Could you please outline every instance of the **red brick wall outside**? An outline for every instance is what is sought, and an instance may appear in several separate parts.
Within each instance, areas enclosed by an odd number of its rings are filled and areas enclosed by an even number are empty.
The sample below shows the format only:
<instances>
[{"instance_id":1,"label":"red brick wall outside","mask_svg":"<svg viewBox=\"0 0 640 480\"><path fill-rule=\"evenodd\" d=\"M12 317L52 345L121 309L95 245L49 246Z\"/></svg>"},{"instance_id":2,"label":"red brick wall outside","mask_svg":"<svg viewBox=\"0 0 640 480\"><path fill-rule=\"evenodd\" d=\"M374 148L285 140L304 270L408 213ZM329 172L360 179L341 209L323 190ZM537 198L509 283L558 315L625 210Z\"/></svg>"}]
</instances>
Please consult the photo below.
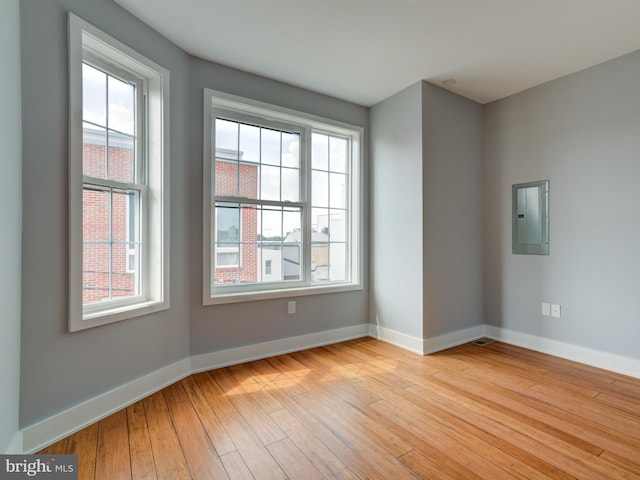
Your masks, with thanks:
<instances>
[{"instance_id":1,"label":"red brick wall outside","mask_svg":"<svg viewBox=\"0 0 640 480\"><path fill-rule=\"evenodd\" d=\"M109 203L112 195L112 242L127 242L127 225L128 195L123 192L104 190L90 190L85 188L83 192L83 239L85 243L83 250L83 303L93 303L112 298L125 297L136 295L136 279L134 273L127 272L127 252L129 248L128 244L110 243L109 239L110 221ZM133 149L110 147L108 161L109 179L125 182L133 182L134 154ZM85 175L100 178L107 178L106 148L103 144L83 143L83 171Z\"/></svg>"},{"instance_id":2,"label":"red brick wall outside","mask_svg":"<svg viewBox=\"0 0 640 480\"><path fill-rule=\"evenodd\" d=\"M240 221L240 266L214 266L214 285L222 285L245 283L255 283L258 279L258 210L254 208L241 208ZM256 199L258 195L258 166L254 164L241 163L217 159L215 163L215 182L217 195L239 196Z\"/></svg>"}]
</instances>

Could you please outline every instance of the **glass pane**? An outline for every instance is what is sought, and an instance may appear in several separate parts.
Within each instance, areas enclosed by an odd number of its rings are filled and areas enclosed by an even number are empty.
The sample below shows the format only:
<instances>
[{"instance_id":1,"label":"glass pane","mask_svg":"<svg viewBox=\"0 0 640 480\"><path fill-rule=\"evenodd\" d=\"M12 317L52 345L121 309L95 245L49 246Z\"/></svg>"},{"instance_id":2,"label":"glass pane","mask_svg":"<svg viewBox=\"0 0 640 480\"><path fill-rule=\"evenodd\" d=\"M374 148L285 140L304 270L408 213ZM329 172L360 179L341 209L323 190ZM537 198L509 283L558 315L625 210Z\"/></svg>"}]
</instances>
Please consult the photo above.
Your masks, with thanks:
<instances>
[{"instance_id":1,"label":"glass pane","mask_svg":"<svg viewBox=\"0 0 640 480\"><path fill-rule=\"evenodd\" d=\"M301 242L286 242L282 248L282 279L286 281L299 280L302 278L302 273L301 256L302 246Z\"/></svg>"},{"instance_id":2,"label":"glass pane","mask_svg":"<svg viewBox=\"0 0 640 480\"><path fill-rule=\"evenodd\" d=\"M328 193L329 188L328 181L329 183L328 172L314 171L312 173L312 205L320 207L329 207L329 202Z\"/></svg>"},{"instance_id":3,"label":"glass pane","mask_svg":"<svg viewBox=\"0 0 640 480\"><path fill-rule=\"evenodd\" d=\"M119 190L114 190L112 194L112 242L125 242L136 241L138 227L137 229L138 219L137 218L138 208L137 194L130 192Z\"/></svg>"},{"instance_id":4,"label":"glass pane","mask_svg":"<svg viewBox=\"0 0 640 480\"><path fill-rule=\"evenodd\" d=\"M265 164L276 165L280 165L280 161L281 153L280 148L281 144L280 133L281 132L263 128L261 129L262 139L261 161Z\"/></svg>"},{"instance_id":5,"label":"glass pane","mask_svg":"<svg viewBox=\"0 0 640 480\"><path fill-rule=\"evenodd\" d=\"M299 188L300 180L299 169L282 168L282 201L290 201L295 202L299 201Z\"/></svg>"},{"instance_id":6,"label":"glass pane","mask_svg":"<svg viewBox=\"0 0 640 480\"><path fill-rule=\"evenodd\" d=\"M312 208L312 231L322 233L325 237L320 237L317 235L314 236L313 241L328 241L329 225L329 209Z\"/></svg>"},{"instance_id":7,"label":"glass pane","mask_svg":"<svg viewBox=\"0 0 640 480\"><path fill-rule=\"evenodd\" d=\"M216 214L216 240L221 245L225 244L236 245L240 242L240 210L238 204L219 204L215 206Z\"/></svg>"},{"instance_id":8,"label":"glass pane","mask_svg":"<svg viewBox=\"0 0 640 480\"><path fill-rule=\"evenodd\" d=\"M285 234L282 257L283 280L288 280L293 281L302 279L302 236L301 232L302 214L302 209L298 207L283 208L283 230Z\"/></svg>"},{"instance_id":9,"label":"glass pane","mask_svg":"<svg viewBox=\"0 0 640 480\"><path fill-rule=\"evenodd\" d=\"M107 162L108 168L108 178L112 180L128 183L134 183L136 180L135 169L136 171L135 152L135 139L131 136L112 131L108 131L108 145L109 145Z\"/></svg>"},{"instance_id":10,"label":"glass pane","mask_svg":"<svg viewBox=\"0 0 640 480\"><path fill-rule=\"evenodd\" d=\"M330 206L334 208L346 208L346 197L347 193L346 182L346 175L342 174L332 173L330 175Z\"/></svg>"},{"instance_id":11,"label":"glass pane","mask_svg":"<svg viewBox=\"0 0 640 480\"><path fill-rule=\"evenodd\" d=\"M102 126L106 126L106 89L107 75L103 72L96 69L84 63L82 69L82 74L83 88L82 92L83 98L83 120L91 122Z\"/></svg>"},{"instance_id":12,"label":"glass pane","mask_svg":"<svg viewBox=\"0 0 640 480\"><path fill-rule=\"evenodd\" d=\"M282 233L282 209L277 207L272 208L268 207L264 207L262 211L261 224L261 238L265 241L279 241L283 240Z\"/></svg>"},{"instance_id":13,"label":"glass pane","mask_svg":"<svg viewBox=\"0 0 640 480\"><path fill-rule=\"evenodd\" d=\"M131 135L135 135L135 86L108 75L108 128Z\"/></svg>"},{"instance_id":14,"label":"glass pane","mask_svg":"<svg viewBox=\"0 0 640 480\"><path fill-rule=\"evenodd\" d=\"M300 162L300 155L299 151L300 149L299 134L288 133L282 132L282 166L286 167L299 168Z\"/></svg>"},{"instance_id":15,"label":"glass pane","mask_svg":"<svg viewBox=\"0 0 640 480\"><path fill-rule=\"evenodd\" d=\"M328 136L322 134L314 133L312 135L312 168L320 170L328 170L329 166L328 157Z\"/></svg>"},{"instance_id":16,"label":"glass pane","mask_svg":"<svg viewBox=\"0 0 640 480\"><path fill-rule=\"evenodd\" d=\"M301 208L293 208L289 209L285 208L283 212L283 231L285 240L290 239L290 235L294 232L300 233L301 229ZM301 242L301 237L291 241Z\"/></svg>"},{"instance_id":17,"label":"glass pane","mask_svg":"<svg viewBox=\"0 0 640 480\"><path fill-rule=\"evenodd\" d=\"M128 266L129 262L128 253L129 249L127 244L115 243L112 246L112 298L116 298L129 297L137 295L137 290L136 274L129 271Z\"/></svg>"},{"instance_id":18,"label":"glass pane","mask_svg":"<svg viewBox=\"0 0 640 480\"><path fill-rule=\"evenodd\" d=\"M253 199L257 199L259 190L258 181L258 164L250 164L240 163L240 196Z\"/></svg>"},{"instance_id":19,"label":"glass pane","mask_svg":"<svg viewBox=\"0 0 640 480\"><path fill-rule=\"evenodd\" d=\"M110 213L111 209L111 195L109 190L96 188L87 185L83 189L83 242L108 242L110 239L111 217Z\"/></svg>"},{"instance_id":20,"label":"glass pane","mask_svg":"<svg viewBox=\"0 0 640 480\"><path fill-rule=\"evenodd\" d=\"M346 173L347 157L347 140L342 138L330 137L330 170L336 172L342 173Z\"/></svg>"},{"instance_id":21,"label":"glass pane","mask_svg":"<svg viewBox=\"0 0 640 480\"><path fill-rule=\"evenodd\" d=\"M236 122L215 118L215 149L216 147L215 157L238 160L238 131L239 126Z\"/></svg>"},{"instance_id":22,"label":"glass pane","mask_svg":"<svg viewBox=\"0 0 640 480\"><path fill-rule=\"evenodd\" d=\"M342 281L346 279L346 245L343 243L330 243L330 256L329 281Z\"/></svg>"},{"instance_id":23,"label":"glass pane","mask_svg":"<svg viewBox=\"0 0 640 480\"><path fill-rule=\"evenodd\" d=\"M106 179L106 131L104 128L95 126L87 123L83 123L83 175L101 179Z\"/></svg>"},{"instance_id":24,"label":"glass pane","mask_svg":"<svg viewBox=\"0 0 640 480\"><path fill-rule=\"evenodd\" d=\"M264 200L280 200L280 167L268 166L263 165L260 169L261 173L261 191L260 198Z\"/></svg>"},{"instance_id":25,"label":"glass pane","mask_svg":"<svg viewBox=\"0 0 640 480\"><path fill-rule=\"evenodd\" d=\"M330 223L329 227L330 237L331 241L346 241L346 211L340 210L331 210L329 219Z\"/></svg>"},{"instance_id":26,"label":"glass pane","mask_svg":"<svg viewBox=\"0 0 640 480\"><path fill-rule=\"evenodd\" d=\"M110 247L108 243L91 243L83 245L83 304L88 304L110 299Z\"/></svg>"},{"instance_id":27,"label":"glass pane","mask_svg":"<svg viewBox=\"0 0 640 480\"><path fill-rule=\"evenodd\" d=\"M247 162L253 162L258 163L260 160L260 128L252 125L240 124L240 160Z\"/></svg>"},{"instance_id":28,"label":"glass pane","mask_svg":"<svg viewBox=\"0 0 640 480\"><path fill-rule=\"evenodd\" d=\"M329 243L313 243L311 249L311 278L313 282L327 281L329 277Z\"/></svg>"},{"instance_id":29,"label":"glass pane","mask_svg":"<svg viewBox=\"0 0 640 480\"><path fill-rule=\"evenodd\" d=\"M215 195L220 196L238 196L238 163L231 161L224 161L216 160L215 165Z\"/></svg>"}]
</instances>

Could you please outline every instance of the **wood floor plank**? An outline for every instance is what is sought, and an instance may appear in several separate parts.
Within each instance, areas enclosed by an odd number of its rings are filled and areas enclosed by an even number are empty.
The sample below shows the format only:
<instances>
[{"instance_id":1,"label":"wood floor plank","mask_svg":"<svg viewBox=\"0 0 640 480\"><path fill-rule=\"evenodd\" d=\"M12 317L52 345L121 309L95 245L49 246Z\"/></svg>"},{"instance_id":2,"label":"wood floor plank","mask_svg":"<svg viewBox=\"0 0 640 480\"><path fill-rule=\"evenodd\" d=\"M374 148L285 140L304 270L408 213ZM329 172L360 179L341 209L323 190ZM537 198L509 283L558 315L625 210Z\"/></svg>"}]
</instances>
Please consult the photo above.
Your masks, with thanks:
<instances>
[{"instance_id":1,"label":"wood floor plank","mask_svg":"<svg viewBox=\"0 0 640 480\"><path fill-rule=\"evenodd\" d=\"M230 480L255 480L255 478L250 471L239 452L233 451L220 457Z\"/></svg>"},{"instance_id":2,"label":"wood floor plank","mask_svg":"<svg viewBox=\"0 0 640 480\"><path fill-rule=\"evenodd\" d=\"M228 369L219 369L209 373L237 410L244 418L247 423L253 430L258 439L265 445L284 439L286 436L277 426L262 407L260 403L260 397L254 392L249 392L245 387L237 381Z\"/></svg>"},{"instance_id":3,"label":"wood floor plank","mask_svg":"<svg viewBox=\"0 0 640 480\"><path fill-rule=\"evenodd\" d=\"M450 475L444 470L442 465L439 465L436 461L435 463L429 458L420 452L415 450L411 450L399 458L402 463L403 463L421 478L426 479L453 480L458 480L459 477Z\"/></svg>"},{"instance_id":4,"label":"wood floor plank","mask_svg":"<svg viewBox=\"0 0 640 480\"><path fill-rule=\"evenodd\" d=\"M304 454L292 443L290 439L286 438L285 439L272 443L266 447L270 452L286 473L288 478L292 480L300 479L309 480L323 480L324 476L320 473Z\"/></svg>"},{"instance_id":5,"label":"wood floor plank","mask_svg":"<svg viewBox=\"0 0 640 480\"><path fill-rule=\"evenodd\" d=\"M71 435L68 439L66 454L73 454L78 456L78 478L83 479L93 479L95 476L97 447L98 439L98 424L95 423Z\"/></svg>"},{"instance_id":6,"label":"wood floor plank","mask_svg":"<svg viewBox=\"0 0 640 480\"><path fill-rule=\"evenodd\" d=\"M296 418L288 409L285 408L271 413L272 417L280 427L295 444L298 445L313 464L326 478L335 478L343 480L355 480L358 478L345 463L340 460L324 443L317 438L314 432L309 429Z\"/></svg>"},{"instance_id":7,"label":"wood floor plank","mask_svg":"<svg viewBox=\"0 0 640 480\"><path fill-rule=\"evenodd\" d=\"M236 451L236 447L227 433L216 413L209 404L198 386L191 375L180 382L182 384L214 448L219 456Z\"/></svg>"},{"instance_id":8,"label":"wood floor plank","mask_svg":"<svg viewBox=\"0 0 640 480\"><path fill-rule=\"evenodd\" d=\"M213 410L217 413L218 417L226 430L248 468L255 477L267 480L282 480L286 478L285 474L247 423L243 417L212 377L207 373L201 373L193 376L197 384Z\"/></svg>"},{"instance_id":9,"label":"wood floor plank","mask_svg":"<svg viewBox=\"0 0 640 480\"><path fill-rule=\"evenodd\" d=\"M173 425L162 391L160 391L144 399L143 403L146 415L151 445L157 473L159 479L174 480L190 479L191 475L178 438Z\"/></svg>"},{"instance_id":10,"label":"wood floor plank","mask_svg":"<svg viewBox=\"0 0 640 480\"><path fill-rule=\"evenodd\" d=\"M126 411L122 410L107 417L99 422L98 427L98 443L97 447L95 479L98 480L104 479L109 480L131 479L131 461L129 445L129 437Z\"/></svg>"},{"instance_id":11,"label":"wood floor plank","mask_svg":"<svg viewBox=\"0 0 640 480\"><path fill-rule=\"evenodd\" d=\"M228 478L226 472L213 447L210 443L207 435L181 383L176 383L164 389L163 392L172 420L177 435L192 478L203 480L213 478L222 480Z\"/></svg>"},{"instance_id":12,"label":"wood floor plank","mask_svg":"<svg viewBox=\"0 0 640 480\"><path fill-rule=\"evenodd\" d=\"M80 478L183 479L202 478L261 479L320 478L343 480L405 478L436 480L499 480L503 479L570 480L640 480L640 380L499 342L481 346L466 344L424 357L368 337L201 373L194 374L40 451L47 454L78 454Z\"/></svg>"},{"instance_id":13,"label":"wood floor plank","mask_svg":"<svg viewBox=\"0 0 640 480\"><path fill-rule=\"evenodd\" d=\"M143 403L140 401L126 408L128 425L130 454L131 460L131 479L149 480L157 478L157 476L147 421Z\"/></svg>"}]
</instances>

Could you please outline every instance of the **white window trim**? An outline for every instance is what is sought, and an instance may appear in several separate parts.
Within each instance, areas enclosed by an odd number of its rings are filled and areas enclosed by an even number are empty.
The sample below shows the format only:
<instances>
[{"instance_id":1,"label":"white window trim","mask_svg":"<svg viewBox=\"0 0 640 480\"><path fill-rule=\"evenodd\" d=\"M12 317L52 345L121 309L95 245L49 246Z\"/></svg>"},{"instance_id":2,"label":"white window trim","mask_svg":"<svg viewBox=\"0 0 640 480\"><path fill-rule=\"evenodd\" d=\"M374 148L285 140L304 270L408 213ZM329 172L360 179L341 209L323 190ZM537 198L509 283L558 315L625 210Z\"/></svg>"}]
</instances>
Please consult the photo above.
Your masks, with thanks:
<instances>
[{"instance_id":1,"label":"white window trim","mask_svg":"<svg viewBox=\"0 0 640 480\"><path fill-rule=\"evenodd\" d=\"M205 88L204 90L203 129L203 305L212 305L280 298L363 290L364 262L362 256L364 252L364 223L363 219L364 199L363 159L364 153L364 128L290 109ZM262 284L253 289L245 291L230 291L211 296L212 268L211 242L214 237L212 217L213 211L212 182L213 166L214 138L212 134L214 108L219 109L229 109L250 116L266 118L271 122L278 121L285 123L301 123L321 131L330 126L332 134L341 134L352 137L352 167L351 174L358 183L358 195L351 195L349 209L353 218L351 220L351 277L348 281L341 283L316 284L297 282L291 286L285 286L281 283L275 284ZM305 232L304 244L310 243L310 232ZM310 138L306 141L310 146ZM302 174L307 178L305 170Z\"/></svg>"},{"instance_id":2,"label":"white window trim","mask_svg":"<svg viewBox=\"0 0 640 480\"><path fill-rule=\"evenodd\" d=\"M70 12L68 18L69 72L69 291L68 329L72 332L148 314L169 308L169 103L169 71ZM148 160L145 171L148 195L145 229L148 233L145 242L148 269L141 289L144 294L133 302L129 300L105 302L103 309L93 305L85 311L82 299L83 228L82 201L83 196L82 65L84 58L97 54L106 62L113 61L114 71L123 70L145 79L147 83L146 125L144 146Z\"/></svg>"}]
</instances>

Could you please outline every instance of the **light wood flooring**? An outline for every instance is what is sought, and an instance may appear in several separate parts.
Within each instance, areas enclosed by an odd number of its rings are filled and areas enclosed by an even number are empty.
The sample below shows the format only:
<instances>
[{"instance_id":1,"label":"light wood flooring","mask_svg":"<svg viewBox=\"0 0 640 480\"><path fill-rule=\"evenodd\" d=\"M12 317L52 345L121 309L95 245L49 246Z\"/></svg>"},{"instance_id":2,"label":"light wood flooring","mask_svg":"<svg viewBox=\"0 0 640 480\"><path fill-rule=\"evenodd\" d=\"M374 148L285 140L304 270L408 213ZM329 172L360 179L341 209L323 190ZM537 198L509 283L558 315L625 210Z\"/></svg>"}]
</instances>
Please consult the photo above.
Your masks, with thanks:
<instances>
[{"instance_id":1,"label":"light wood flooring","mask_svg":"<svg viewBox=\"0 0 640 480\"><path fill-rule=\"evenodd\" d=\"M497 342L482 346L468 344L423 357L370 338L365 338L207 372L195 374L46 448L41 453L66 453L79 455L79 479L306 479L446 479L640 479L640 380Z\"/></svg>"}]
</instances>

